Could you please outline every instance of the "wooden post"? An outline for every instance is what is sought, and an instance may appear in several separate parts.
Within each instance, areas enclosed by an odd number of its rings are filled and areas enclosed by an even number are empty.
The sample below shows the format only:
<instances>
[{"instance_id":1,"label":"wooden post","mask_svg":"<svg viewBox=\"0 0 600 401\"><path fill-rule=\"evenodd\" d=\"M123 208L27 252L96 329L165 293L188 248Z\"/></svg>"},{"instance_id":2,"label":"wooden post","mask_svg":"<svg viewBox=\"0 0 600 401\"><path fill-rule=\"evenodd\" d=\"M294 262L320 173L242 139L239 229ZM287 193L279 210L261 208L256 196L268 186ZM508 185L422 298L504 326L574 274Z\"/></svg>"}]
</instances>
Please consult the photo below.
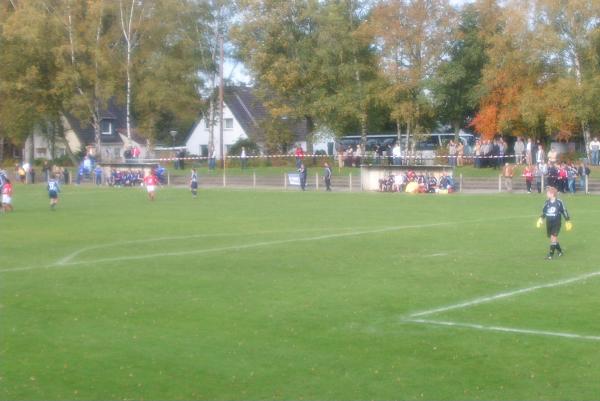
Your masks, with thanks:
<instances>
[{"instance_id":1,"label":"wooden post","mask_svg":"<svg viewBox=\"0 0 600 401\"><path fill-rule=\"evenodd\" d=\"M462 192L463 190L463 176L462 172L459 176L459 192Z\"/></svg>"},{"instance_id":2,"label":"wooden post","mask_svg":"<svg viewBox=\"0 0 600 401\"><path fill-rule=\"evenodd\" d=\"M253 171L253 188L256 189L256 173L257 172Z\"/></svg>"},{"instance_id":3,"label":"wooden post","mask_svg":"<svg viewBox=\"0 0 600 401\"><path fill-rule=\"evenodd\" d=\"M349 189L351 193L352 191L352 174L350 171L349 176Z\"/></svg>"},{"instance_id":4,"label":"wooden post","mask_svg":"<svg viewBox=\"0 0 600 401\"><path fill-rule=\"evenodd\" d=\"M315 181L316 179L315 183L315 185L317 192L319 189L319 174L317 173L315 173L315 178L316 176Z\"/></svg>"},{"instance_id":5,"label":"wooden post","mask_svg":"<svg viewBox=\"0 0 600 401\"><path fill-rule=\"evenodd\" d=\"M284 171L283 175L284 185L284 190L287 190L287 175Z\"/></svg>"},{"instance_id":6,"label":"wooden post","mask_svg":"<svg viewBox=\"0 0 600 401\"><path fill-rule=\"evenodd\" d=\"M545 177L543 173L541 176L541 185L540 189L542 193L544 192L545 188Z\"/></svg>"},{"instance_id":7,"label":"wooden post","mask_svg":"<svg viewBox=\"0 0 600 401\"><path fill-rule=\"evenodd\" d=\"M585 177L585 193L588 194L589 194L589 177L587 174Z\"/></svg>"},{"instance_id":8,"label":"wooden post","mask_svg":"<svg viewBox=\"0 0 600 401\"><path fill-rule=\"evenodd\" d=\"M226 182L226 173L224 168L222 176L223 187L226 187L227 183Z\"/></svg>"},{"instance_id":9,"label":"wooden post","mask_svg":"<svg viewBox=\"0 0 600 401\"><path fill-rule=\"evenodd\" d=\"M167 172L167 186L170 186L170 172Z\"/></svg>"},{"instance_id":10,"label":"wooden post","mask_svg":"<svg viewBox=\"0 0 600 401\"><path fill-rule=\"evenodd\" d=\"M500 173L498 180L498 192L502 192L502 176Z\"/></svg>"}]
</instances>

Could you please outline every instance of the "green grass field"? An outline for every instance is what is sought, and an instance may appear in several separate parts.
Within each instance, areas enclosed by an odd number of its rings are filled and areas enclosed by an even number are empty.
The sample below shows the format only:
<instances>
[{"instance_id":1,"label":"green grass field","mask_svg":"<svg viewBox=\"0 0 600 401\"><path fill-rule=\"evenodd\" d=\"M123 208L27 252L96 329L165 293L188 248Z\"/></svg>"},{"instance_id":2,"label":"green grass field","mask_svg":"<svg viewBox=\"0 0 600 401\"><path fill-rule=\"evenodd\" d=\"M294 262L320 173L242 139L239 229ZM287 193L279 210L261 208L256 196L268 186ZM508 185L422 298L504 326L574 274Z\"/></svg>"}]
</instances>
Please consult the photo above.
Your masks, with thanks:
<instances>
[{"instance_id":1,"label":"green grass field","mask_svg":"<svg viewBox=\"0 0 600 401\"><path fill-rule=\"evenodd\" d=\"M565 257L546 262L547 240L534 224L544 199L537 195L491 195L411 196L395 194L205 190L194 200L186 189L162 189L152 204L141 189L64 188L58 210L50 212L43 186L15 186L14 213L0 216L0 400L212 399L217 400L363 400L415 399L442 400L595 400L600 396L600 345L600 278L598 264L598 198L586 196L563 196L575 224L573 232L560 234Z\"/></svg>"}]
</instances>

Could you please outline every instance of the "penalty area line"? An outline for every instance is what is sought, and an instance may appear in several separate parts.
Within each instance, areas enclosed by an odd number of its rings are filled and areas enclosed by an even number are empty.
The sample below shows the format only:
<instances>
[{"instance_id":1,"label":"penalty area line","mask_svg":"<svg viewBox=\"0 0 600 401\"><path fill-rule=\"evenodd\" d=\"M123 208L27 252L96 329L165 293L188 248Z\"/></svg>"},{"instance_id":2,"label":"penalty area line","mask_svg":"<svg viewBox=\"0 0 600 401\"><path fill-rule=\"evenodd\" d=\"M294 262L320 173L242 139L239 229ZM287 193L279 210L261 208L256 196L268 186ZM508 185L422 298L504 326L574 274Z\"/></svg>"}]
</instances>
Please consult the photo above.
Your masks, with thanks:
<instances>
[{"instance_id":1,"label":"penalty area line","mask_svg":"<svg viewBox=\"0 0 600 401\"><path fill-rule=\"evenodd\" d=\"M507 292L500 293L495 295L477 298L472 300L437 308L410 314L409 317L414 318L432 315L459 309L463 309L481 304L495 301L501 299L508 298L536 291L542 289L552 288L567 285L595 277L600 275L600 271L593 272L570 278L549 283L524 288Z\"/></svg>"},{"instance_id":2,"label":"penalty area line","mask_svg":"<svg viewBox=\"0 0 600 401\"><path fill-rule=\"evenodd\" d=\"M501 332L506 333L531 335L551 337L556 337L570 339L596 341L600 341L600 336L584 335L572 333L558 332L542 330L526 329L497 326L489 326L480 324L433 320L421 319L405 319L404 322L437 326L465 328L483 331Z\"/></svg>"}]
</instances>

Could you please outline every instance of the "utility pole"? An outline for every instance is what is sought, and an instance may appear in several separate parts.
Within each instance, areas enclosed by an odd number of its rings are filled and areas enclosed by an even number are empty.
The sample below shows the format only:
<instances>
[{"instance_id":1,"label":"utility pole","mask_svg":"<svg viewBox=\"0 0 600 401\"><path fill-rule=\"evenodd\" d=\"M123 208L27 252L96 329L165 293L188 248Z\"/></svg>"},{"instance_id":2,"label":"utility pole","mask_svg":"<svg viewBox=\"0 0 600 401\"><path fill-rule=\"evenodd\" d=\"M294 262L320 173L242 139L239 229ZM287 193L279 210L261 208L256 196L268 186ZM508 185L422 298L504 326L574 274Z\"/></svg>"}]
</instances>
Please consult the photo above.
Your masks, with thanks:
<instances>
[{"instance_id":1,"label":"utility pole","mask_svg":"<svg viewBox=\"0 0 600 401\"><path fill-rule=\"evenodd\" d=\"M224 60L223 39L223 35L219 33L219 50L220 54L219 71L219 77L220 81L219 88L219 132L220 144L221 166L223 168L225 168L225 149L223 137L223 132L224 128L223 125L224 121L223 117L224 99L224 89L223 68Z\"/></svg>"}]
</instances>

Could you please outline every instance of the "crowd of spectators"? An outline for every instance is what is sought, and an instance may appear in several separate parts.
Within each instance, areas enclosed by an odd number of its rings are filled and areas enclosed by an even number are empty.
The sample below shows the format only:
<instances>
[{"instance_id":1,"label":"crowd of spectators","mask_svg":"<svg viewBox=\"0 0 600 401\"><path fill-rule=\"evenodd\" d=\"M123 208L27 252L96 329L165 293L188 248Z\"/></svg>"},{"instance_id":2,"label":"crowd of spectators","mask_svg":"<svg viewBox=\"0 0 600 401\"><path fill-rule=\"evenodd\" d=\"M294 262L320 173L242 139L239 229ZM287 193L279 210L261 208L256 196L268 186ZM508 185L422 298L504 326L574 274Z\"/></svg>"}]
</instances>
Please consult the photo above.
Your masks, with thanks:
<instances>
[{"instance_id":1,"label":"crowd of spectators","mask_svg":"<svg viewBox=\"0 0 600 401\"><path fill-rule=\"evenodd\" d=\"M493 140L477 139L474 148L473 158L474 157L473 163L475 168L482 168L491 167L498 169L504 165L508 147L507 143L501 137Z\"/></svg>"},{"instance_id":2,"label":"crowd of spectators","mask_svg":"<svg viewBox=\"0 0 600 401\"><path fill-rule=\"evenodd\" d=\"M391 173L388 177L383 178L379 180L379 190L383 192L400 192L423 193L454 192L455 188L455 184L453 177L443 172L438 179L432 174L417 174L414 170L409 170L404 173L396 174Z\"/></svg>"},{"instance_id":3,"label":"crowd of spectators","mask_svg":"<svg viewBox=\"0 0 600 401\"><path fill-rule=\"evenodd\" d=\"M581 161L578 166L571 162L559 162L549 161L548 163L542 162L535 165L527 165L522 172L525 179L527 190L530 194L535 189L538 193L542 192L544 186L553 186L559 191L565 193L575 193L578 191L585 191L586 182L591 170Z\"/></svg>"}]
</instances>

